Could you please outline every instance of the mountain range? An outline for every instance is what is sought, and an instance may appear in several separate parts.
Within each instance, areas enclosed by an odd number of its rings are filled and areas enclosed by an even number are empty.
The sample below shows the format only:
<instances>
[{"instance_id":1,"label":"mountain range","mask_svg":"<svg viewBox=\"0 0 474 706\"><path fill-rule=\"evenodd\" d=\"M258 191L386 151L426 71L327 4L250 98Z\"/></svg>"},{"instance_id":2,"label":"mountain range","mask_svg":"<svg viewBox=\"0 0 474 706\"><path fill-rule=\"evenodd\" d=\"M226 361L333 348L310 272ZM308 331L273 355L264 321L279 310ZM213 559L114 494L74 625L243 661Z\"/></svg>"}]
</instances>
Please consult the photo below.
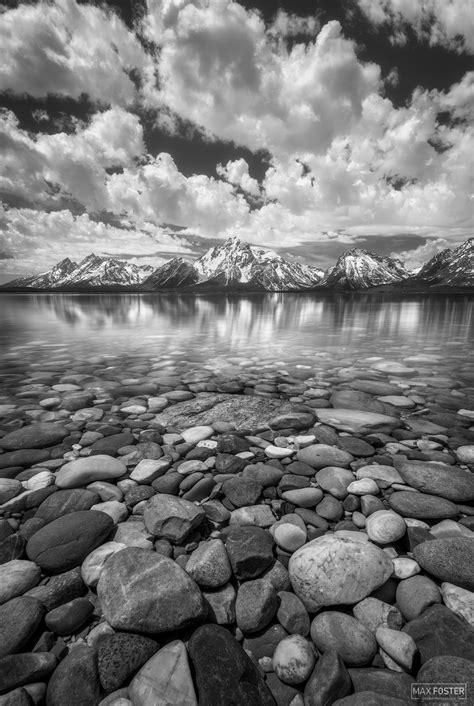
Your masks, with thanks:
<instances>
[{"instance_id":1,"label":"mountain range","mask_svg":"<svg viewBox=\"0 0 474 706\"><path fill-rule=\"evenodd\" d=\"M232 236L221 244L212 248L192 263L180 258L174 258L156 269L149 265L139 266L119 259L91 254L78 263L72 261L67 257L45 273L15 280L4 284L0 289L23 289L68 291L94 289L105 289L143 291L177 290L198 291L213 291L217 290L286 292L316 290L364 290L383 287L398 290L420 288L430 289L474 287L474 239L470 239L455 249L446 249L431 258L417 273L409 272L399 260L357 248L349 250L339 257L335 265L325 272L316 267L286 260L276 253L252 246Z\"/></svg>"}]
</instances>

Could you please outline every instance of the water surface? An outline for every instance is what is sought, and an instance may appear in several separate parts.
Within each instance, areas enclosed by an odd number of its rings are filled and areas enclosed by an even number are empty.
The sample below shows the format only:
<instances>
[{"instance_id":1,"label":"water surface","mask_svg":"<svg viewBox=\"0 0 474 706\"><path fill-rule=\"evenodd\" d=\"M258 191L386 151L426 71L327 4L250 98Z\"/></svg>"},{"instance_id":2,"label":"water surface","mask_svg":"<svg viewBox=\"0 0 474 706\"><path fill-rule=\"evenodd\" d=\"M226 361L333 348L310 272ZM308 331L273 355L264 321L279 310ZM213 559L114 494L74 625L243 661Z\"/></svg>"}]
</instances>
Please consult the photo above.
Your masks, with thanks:
<instances>
[{"instance_id":1,"label":"water surface","mask_svg":"<svg viewBox=\"0 0 474 706\"><path fill-rule=\"evenodd\" d=\"M257 367L276 362L287 365L308 363L317 368L320 358L344 366L376 356L399 360L407 356L429 353L441 355L445 366L461 366L471 355L474 330L474 298L466 295L418 295L399 297L359 293L355 294L300 294L214 295L210 296L145 294L141 295L41 294L3 294L0 298L0 362L16 360L35 368L54 361L70 364L72 360L86 361L98 356L120 357L158 360L171 367L182 362L215 369L252 362Z\"/></svg>"}]
</instances>

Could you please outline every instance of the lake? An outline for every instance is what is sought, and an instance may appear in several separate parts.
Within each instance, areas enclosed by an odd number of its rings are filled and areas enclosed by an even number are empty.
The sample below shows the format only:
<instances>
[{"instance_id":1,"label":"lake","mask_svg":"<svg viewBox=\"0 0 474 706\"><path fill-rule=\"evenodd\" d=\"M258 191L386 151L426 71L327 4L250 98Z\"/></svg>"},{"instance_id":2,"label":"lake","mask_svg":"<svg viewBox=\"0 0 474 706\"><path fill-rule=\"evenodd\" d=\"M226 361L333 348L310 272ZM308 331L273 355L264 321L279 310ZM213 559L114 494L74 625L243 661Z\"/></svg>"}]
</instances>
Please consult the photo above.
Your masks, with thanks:
<instances>
[{"instance_id":1,"label":"lake","mask_svg":"<svg viewBox=\"0 0 474 706\"><path fill-rule=\"evenodd\" d=\"M318 358L343 365L372 356L400 359L405 356L429 352L443 355L445 367L463 363L471 351L474 329L474 297L462 295L405 296L396 300L389 295L359 294L269 294L239 295L223 294L210 296L174 295L7 294L0 297L0 356L9 360L21 357L22 364L36 366L56 360L71 363L74 359L86 361L93 356L136 357L165 361L171 367L181 363L202 365L224 371L229 366L243 361L229 359L240 358L256 367L274 362L317 365Z\"/></svg>"}]
</instances>

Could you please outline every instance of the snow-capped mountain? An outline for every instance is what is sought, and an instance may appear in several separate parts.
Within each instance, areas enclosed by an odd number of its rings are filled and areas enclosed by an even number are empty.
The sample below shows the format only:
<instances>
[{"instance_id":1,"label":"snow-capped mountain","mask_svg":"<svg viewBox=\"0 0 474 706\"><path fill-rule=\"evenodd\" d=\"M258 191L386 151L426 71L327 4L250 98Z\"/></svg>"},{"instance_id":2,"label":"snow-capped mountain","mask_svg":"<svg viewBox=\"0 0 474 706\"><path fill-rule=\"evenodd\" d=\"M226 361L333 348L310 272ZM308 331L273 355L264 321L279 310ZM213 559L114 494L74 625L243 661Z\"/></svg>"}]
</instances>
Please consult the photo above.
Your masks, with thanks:
<instances>
[{"instance_id":1,"label":"snow-capped mountain","mask_svg":"<svg viewBox=\"0 0 474 706\"><path fill-rule=\"evenodd\" d=\"M210 249L201 257L195 261L193 265L199 276L199 282L217 286L232 287L270 291L294 291L314 287L320 280L323 274L318 268L294 262L290 262L275 253L251 246L236 237L231 237L221 244Z\"/></svg>"},{"instance_id":2,"label":"snow-capped mountain","mask_svg":"<svg viewBox=\"0 0 474 706\"><path fill-rule=\"evenodd\" d=\"M360 249L351 249L339 257L334 267L328 269L319 286L329 289L348 289L359 290L384 285L397 283L407 278L409 274L400 261Z\"/></svg>"},{"instance_id":3,"label":"snow-capped mountain","mask_svg":"<svg viewBox=\"0 0 474 706\"><path fill-rule=\"evenodd\" d=\"M455 249L446 249L437 254L424 265L416 275L415 279L420 282L432 286L474 286L474 239L471 238Z\"/></svg>"},{"instance_id":4,"label":"snow-capped mountain","mask_svg":"<svg viewBox=\"0 0 474 706\"><path fill-rule=\"evenodd\" d=\"M199 276L193 265L185 261L181 258L174 258L152 272L152 274L143 281L142 288L152 290L166 288L176 288L190 286L196 284L199 280Z\"/></svg>"},{"instance_id":5,"label":"snow-capped mountain","mask_svg":"<svg viewBox=\"0 0 474 706\"><path fill-rule=\"evenodd\" d=\"M66 258L48 271L37 276L20 279L8 283L8 287L25 287L43 289L49 289L91 287L101 287L106 286L110 287L139 285L153 271L153 267L147 265L139 266L113 258L91 254L85 258L78 264Z\"/></svg>"}]
</instances>

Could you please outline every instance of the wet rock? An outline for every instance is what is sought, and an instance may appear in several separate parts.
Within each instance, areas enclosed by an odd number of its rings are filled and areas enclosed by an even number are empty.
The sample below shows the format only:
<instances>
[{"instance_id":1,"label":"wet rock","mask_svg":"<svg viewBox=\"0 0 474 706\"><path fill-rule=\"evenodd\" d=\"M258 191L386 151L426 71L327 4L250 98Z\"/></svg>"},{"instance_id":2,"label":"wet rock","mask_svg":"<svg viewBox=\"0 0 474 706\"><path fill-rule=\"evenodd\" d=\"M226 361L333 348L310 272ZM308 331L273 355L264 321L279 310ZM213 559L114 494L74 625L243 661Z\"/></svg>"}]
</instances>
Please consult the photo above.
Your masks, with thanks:
<instances>
[{"instance_id":1,"label":"wet rock","mask_svg":"<svg viewBox=\"0 0 474 706\"><path fill-rule=\"evenodd\" d=\"M48 683L46 699L48 706L81 706L85 704L95 706L100 702L101 692L97 664L97 659L95 651L84 645L79 645L69 652L59 664Z\"/></svg>"},{"instance_id":2,"label":"wet rock","mask_svg":"<svg viewBox=\"0 0 474 706\"><path fill-rule=\"evenodd\" d=\"M424 519L438 519L454 517L458 515L459 511L455 504L450 501L440 497L419 492L402 491L392 493L389 499L390 507L396 512L405 517Z\"/></svg>"},{"instance_id":3,"label":"wet rock","mask_svg":"<svg viewBox=\"0 0 474 706\"><path fill-rule=\"evenodd\" d=\"M35 563L31 561L21 560L13 560L0 565L0 605L5 603L11 599L23 594L34 586L39 582L41 574L39 566Z\"/></svg>"},{"instance_id":4,"label":"wet rock","mask_svg":"<svg viewBox=\"0 0 474 706\"><path fill-rule=\"evenodd\" d=\"M315 469L322 469L329 466L333 466L345 468L355 459L351 454L336 447L323 444L314 444L299 450L296 455L297 460L308 465Z\"/></svg>"},{"instance_id":5,"label":"wet rock","mask_svg":"<svg viewBox=\"0 0 474 706\"><path fill-rule=\"evenodd\" d=\"M195 671L199 702L200 706L228 706L230 693L235 706L274 706L275 702L256 667L237 641L222 627L211 625L206 625L196 629L189 642L189 653ZM209 670L210 663L214 667Z\"/></svg>"},{"instance_id":6,"label":"wet rock","mask_svg":"<svg viewBox=\"0 0 474 706\"><path fill-rule=\"evenodd\" d=\"M267 582L261 579L246 581L239 587L235 606L237 626L245 633L257 632L267 626L274 616L277 610L278 604L277 594L273 587Z\"/></svg>"},{"instance_id":7,"label":"wet rock","mask_svg":"<svg viewBox=\"0 0 474 706\"><path fill-rule=\"evenodd\" d=\"M338 611L326 611L316 616L311 625L311 637L319 651L333 650L338 653L347 666L361 666L370 662L376 654L377 644L373 633L354 617Z\"/></svg>"},{"instance_id":8,"label":"wet rock","mask_svg":"<svg viewBox=\"0 0 474 706\"><path fill-rule=\"evenodd\" d=\"M368 435L374 432L385 432L390 434L392 430L400 426L400 421L395 417L377 413L360 410L339 408L337 409L318 409L317 414L319 421L340 430L355 434ZM327 464L330 465L339 465L337 464Z\"/></svg>"},{"instance_id":9,"label":"wet rock","mask_svg":"<svg viewBox=\"0 0 474 706\"><path fill-rule=\"evenodd\" d=\"M41 602L29 596L19 596L8 601L0 606L0 657L19 652L33 634L40 623L43 617L45 610Z\"/></svg>"},{"instance_id":10,"label":"wet rock","mask_svg":"<svg viewBox=\"0 0 474 706\"><path fill-rule=\"evenodd\" d=\"M75 512L88 510L99 501L99 496L94 492L81 488L67 490L60 490L51 495L42 502L36 513L35 518L42 519L47 523L51 522L65 515Z\"/></svg>"},{"instance_id":11,"label":"wet rock","mask_svg":"<svg viewBox=\"0 0 474 706\"><path fill-rule=\"evenodd\" d=\"M300 635L290 635L282 640L276 648L273 657L273 669L280 680L287 684L300 684L305 682L312 672L316 659L314 648L308 640Z\"/></svg>"},{"instance_id":12,"label":"wet rock","mask_svg":"<svg viewBox=\"0 0 474 706\"><path fill-rule=\"evenodd\" d=\"M467 502L474 499L474 474L462 470L456 467L437 463L397 459L395 455L394 460L394 466L409 485L423 492L439 496L453 502Z\"/></svg>"},{"instance_id":13,"label":"wet rock","mask_svg":"<svg viewBox=\"0 0 474 706\"><path fill-rule=\"evenodd\" d=\"M56 665L56 658L53 654L46 652L38 652L34 653L23 653L6 656L0 659L0 694L4 694L18 687L35 682L40 681L52 672Z\"/></svg>"},{"instance_id":14,"label":"wet rock","mask_svg":"<svg viewBox=\"0 0 474 706\"><path fill-rule=\"evenodd\" d=\"M227 536L225 544L226 549L234 575L239 580L253 579L261 575L274 561L273 550L274 543L273 539L269 533L263 529L258 527L235 527L230 530Z\"/></svg>"},{"instance_id":15,"label":"wet rock","mask_svg":"<svg viewBox=\"0 0 474 706\"><path fill-rule=\"evenodd\" d=\"M413 552L415 559L423 569L440 580L449 582L471 591L474 591L474 539L460 536L433 540L417 545Z\"/></svg>"},{"instance_id":16,"label":"wet rock","mask_svg":"<svg viewBox=\"0 0 474 706\"><path fill-rule=\"evenodd\" d=\"M172 495L162 494L158 494L149 499L145 508L144 517L145 524L150 533L156 537L169 539L171 542L179 544L189 535L191 531L200 525L205 516L204 510L193 503L189 501L180 499Z\"/></svg>"},{"instance_id":17,"label":"wet rock","mask_svg":"<svg viewBox=\"0 0 474 706\"><path fill-rule=\"evenodd\" d=\"M59 424L51 423L38 423L22 427L5 435L0 441L0 448L9 451L14 451L24 449L40 449L51 446L62 441L70 433L67 429Z\"/></svg>"},{"instance_id":18,"label":"wet rock","mask_svg":"<svg viewBox=\"0 0 474 706\"><path fill-rule=\"evenodd\" d=\"M352 604L360 601L385 582L392 574L392 564L386 554L374 545L368 542L363 543L340 537L327 535L313 540L302 547L293 554L289 563L289 573L294 592L303 602L310 612L314 612L322 607L340 604Z\"/></svg>"},{"instance_id":19,"label":"wet rock","mask_svg":"<svg viewBox=\"0 0 474 706\"><path fill-rule=\"evenodd\" d=\"M342 659L336 651L331 649L325 651L319 658L313 671L304 689L304 700L305 706L325 706L347 695L351 689L351 679Z\"/></svg>"},{"instance_id":20,"label":"wet rock","mask_svg":"<svg viewBox=\"0 0 474 706\"><path fill-rule=\"evenodd\" d=\"M102 607L104 617L111 626L118 629L150 633L159 633L182 628L192 622L205 617L205 604L198 586L178 564L165 556L140 548L126 548L116 553L106 562L97 587L97 591Z\"/></svg>"},{"instance_id":21,"label":"wet rock","mask_svg":"<svg viewBox=\"0 0 474 706\"><path fill-rule=\"evenodd\" d=\"M182 641L175 640L164 647L149 659L131 682L129 689L129 695L134 706L148 706L152 704L159 706L198 706L186 648Z\"/></svg>"},{"instance_id":22,"label":"wet rock","mask_svg":"<svg viewBox=\"0 0 474 706\"><path fill-rule=\"evenodd\" d=\"M45 623L47 628L56 634L64 636L73 634L88 620L94 609L92 603L86 598L79 597L52 610L45 617Z\"/></svg>"},{"instance_id":23,"label":"wet rock","mask_svg":"<svg viewBox=\"0 0 474 706\"><path fill-rule=\"evenodd\" d=\"M140 635L124 633L118 633L110 635L106 635L100 639L98 646L98 669L101 686L108 692L118 689L158 651L158 645L154 640Z\"/></svg>"},{"instance_id":24,"label":"wet rock","mask_svg":"<svg viewBox=\"0 0 474 706\"><path fill-rule=\"evenodd\" d=\"M34 534L28 542L26 550L28 557L39 565L42 569L51 573L61 573L79 565L88 554L105 540L110 533L114 524L111 518L103 512L81 511L65 515L51 522Z\"/></svg>"},{"instance_id":25,"label":"wet rock","mask_svg":"<svg viewBox=\"0 0 474 706\"><path fill-rule=\"evenodd\" d=\"M443 605L433 605L423 612L419 617L412 620L404 626L403 631L410 635L415 641L419 650L422 664L434 657L444 655L460 656L474 662L474 633L465 620L459 617Z\"/></svg>"},{"instance_id":26,"label":"wet rock","mask_svg":"<svg viewBox=\"0 0 474 706\"><path fill-rule=\"evenodd\" d=\"M203 543L192 553L186 566L187 573L203 588L217 588L227 583L232 576L232 572L226 550L223 542L219 539L215 539Z\"/></svg>"}]
</instances>

